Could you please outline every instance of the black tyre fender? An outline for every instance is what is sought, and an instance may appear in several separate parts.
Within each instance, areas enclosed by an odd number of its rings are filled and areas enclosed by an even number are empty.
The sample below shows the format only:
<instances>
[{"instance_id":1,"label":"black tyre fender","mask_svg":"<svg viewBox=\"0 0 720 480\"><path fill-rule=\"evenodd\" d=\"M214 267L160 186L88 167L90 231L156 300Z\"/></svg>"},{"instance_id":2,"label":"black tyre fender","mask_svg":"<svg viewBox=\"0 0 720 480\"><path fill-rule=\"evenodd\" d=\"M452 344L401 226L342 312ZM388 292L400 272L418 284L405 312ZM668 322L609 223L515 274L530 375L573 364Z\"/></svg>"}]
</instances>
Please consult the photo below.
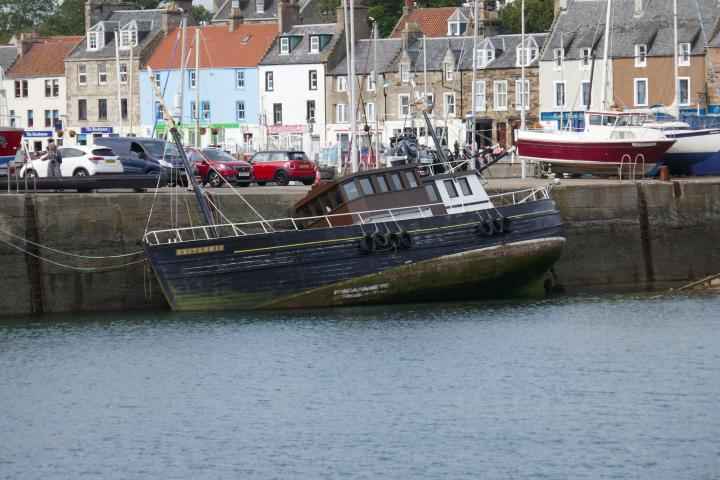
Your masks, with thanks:
<instances>
[{"instance_id":1,"label":"black tyre fender","mask_svg":"<svg viewBox=\"0 0 720 480\"><path fill-rule=\"evenodd\" d=\"M510 232L511 230L511 222L510 218L506 217L502 217L502 221L505 233L506 232Z\"/></svg>"},{"instance_id":2,"label":"black tyre fender","mask_svg":"<svg viewBox=\"0 0 720 480\"><path fill-rule=\"evenodd\" d=\"M478 232L480 235L485 236L492 236L494 231L493 228L492 222L486 220L486 221L479 222L477 226Z\"/></svg>"},{"instance_id":3,"label":"black tyre fender","mask_svg":"<svg viewBox=\"0 0 720 480\"><path fill-rule=\"evenodd\" d=\"M388 248L389 244L389 240L388 237L380 232L375 232L372 234L376 249L383 249Z\"/></svg>"},{"instance_id":4,"label":"black tyre fender","mask_svg":"<svg viewBox=\"0 0 720 480\"><path fill-rule=\"evenodd\" d=\"M404 230L400 232L399 236L400 242L399 246L403 249L408 249L412 246L413 242L411 235L406 231Z\"/></svg>"},{"instance_id":5,"label":"black tyre fender","mask_svg":"<svg viewBox=\"0 0 720 480\"><path fill-rule=\"evenodd\" d=\"M400 237L398 233L389 233L387 237L390 249L391 248L397 248L400 244Z\"/></svg>"},{"instance_id":6,"label":"black tyre fender","mask_svg":"<svg viewBox=\"0 0 720 480\"><path fill-rule=\"evenodd\" d=\"M375 251L375 242L372 234L369 233L362 236L359 243L359 247L362 252L367 253L371 253Z\"/></svg>"},{"instance_id":7,"label":"black tyre fender","mask_svg":"<svg viewBox=\"0 0 720 480\"><path fill-rule=\"evenodd\" d=\"M503 217L498 217L500 218L493 219L491 223L493 232L497 234L501 234L504 233L504 222Z\"/></svg>"}]
</instances>

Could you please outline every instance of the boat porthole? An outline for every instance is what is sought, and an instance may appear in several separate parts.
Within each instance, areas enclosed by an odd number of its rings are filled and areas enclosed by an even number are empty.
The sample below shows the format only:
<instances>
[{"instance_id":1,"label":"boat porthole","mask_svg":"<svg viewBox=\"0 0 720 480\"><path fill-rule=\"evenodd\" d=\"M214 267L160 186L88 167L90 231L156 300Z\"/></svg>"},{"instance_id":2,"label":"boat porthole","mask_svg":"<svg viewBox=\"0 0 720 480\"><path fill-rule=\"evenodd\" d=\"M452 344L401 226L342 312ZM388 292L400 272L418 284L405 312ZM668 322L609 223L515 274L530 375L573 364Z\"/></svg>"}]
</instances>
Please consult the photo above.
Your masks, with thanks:
<instances>
[{"instance_id":1,"label":"boat porthole","mask_svg":"<svg viewBox=\"0 0 720 480\"><path fill-rule=\"evenodd\" d=\"M411 247L412 245L412 238L410 234L408 232L403 230L399 235L400 243L400 248L407 249Z\"/></svg>"},{"instance_id":2,"label":"boat porthole","mask_svg":"<svg viewBox=\"0 0 720 480\"><path fill-rule=\"evenodd\" d=\"M373 252L375 249L375 242L373 236L370 234L365 234L360 240L359 247L362 252L369 253Z\"/></svg>"},{"instance_id":3,"label":"boat porthole","mask_svg":"<svg viewBox=\"0 0 720 480\"><path fill-rule=\"evenodd\" d=\"M492 224L491 222L493 232L498 234L502 234L504 231L504 224L502 216L501 218L497 218L492 220Z\"/></svg>"},{"instance_id":4,"label":"boat porthole","mask_svg":"<svg viewBox=\"0 0 720 480\"><path fill-rule=\"evenodd\" d=\"M379 232L375 232L372 236L374 241L375 247L378 249L384 249L388 247L389 243L388 237L383 234Z\"/></svg>"}]
</instances>

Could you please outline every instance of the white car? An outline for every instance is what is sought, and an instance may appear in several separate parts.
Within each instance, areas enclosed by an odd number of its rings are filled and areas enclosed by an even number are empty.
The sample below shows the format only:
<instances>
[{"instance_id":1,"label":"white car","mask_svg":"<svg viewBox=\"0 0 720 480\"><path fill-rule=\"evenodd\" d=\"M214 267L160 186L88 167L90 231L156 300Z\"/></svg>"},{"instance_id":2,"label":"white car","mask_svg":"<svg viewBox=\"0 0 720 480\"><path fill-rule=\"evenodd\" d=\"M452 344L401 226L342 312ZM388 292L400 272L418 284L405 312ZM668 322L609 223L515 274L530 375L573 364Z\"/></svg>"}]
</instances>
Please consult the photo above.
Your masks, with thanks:
<instances>
[{"instance_id":1,"label":"white car","mask_svg":"<svg viewBox=\"0 0 720 480\"><path fill-rule=\"evenodd\" d=\"M62 177L77 176L85 176L99 174L119 174L123 173L122 163L110 148L98 145L90 145L86 146L62 147L57 148L62 156L61 171ZM23 166L20 172L21 177L29 176L47 177L49 164L47 153L41 157L30 161Z\"/></svg>"}]
</instances>

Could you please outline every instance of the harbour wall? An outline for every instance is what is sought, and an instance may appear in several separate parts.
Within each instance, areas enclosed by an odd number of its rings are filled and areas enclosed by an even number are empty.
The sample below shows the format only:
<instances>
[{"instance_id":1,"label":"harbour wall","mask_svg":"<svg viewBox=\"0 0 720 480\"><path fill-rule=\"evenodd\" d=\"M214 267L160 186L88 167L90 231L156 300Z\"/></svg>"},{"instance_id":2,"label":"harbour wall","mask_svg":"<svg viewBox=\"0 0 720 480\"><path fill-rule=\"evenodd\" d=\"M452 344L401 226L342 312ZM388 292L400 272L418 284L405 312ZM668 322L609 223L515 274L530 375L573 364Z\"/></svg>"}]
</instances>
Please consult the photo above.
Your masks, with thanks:
<instances>
[{"instance_id":1,"label":"harbour wall","mask_svg":"<svg viewBox=\"0 0 720 480\"><path fill-rule=\"evenodd\" d=\"M157 283L145 262L140 244L144 231L168 227L175 219L180 225L202 224L193 194L184 191L171 193L103 193L87 194L61 193L26 195L0 194L0 315L51 312L167 308ZM623 289L650 290L685 283L720 272L720 179L694 179L670 182L646 181L566 181L552 190L552 195L565 220L567 245L554 271L569 293L599 289ZM264 190L271 193L247 193L244 198L265 218L289 217L292 204L304 194L303 189ZM215 213L218 223L258 220L258 215L236 195L224 191L211 196L224 218ZM505 190L530 184L519 181L492 181L488 190Z\"/></svg>"}]
</instances>

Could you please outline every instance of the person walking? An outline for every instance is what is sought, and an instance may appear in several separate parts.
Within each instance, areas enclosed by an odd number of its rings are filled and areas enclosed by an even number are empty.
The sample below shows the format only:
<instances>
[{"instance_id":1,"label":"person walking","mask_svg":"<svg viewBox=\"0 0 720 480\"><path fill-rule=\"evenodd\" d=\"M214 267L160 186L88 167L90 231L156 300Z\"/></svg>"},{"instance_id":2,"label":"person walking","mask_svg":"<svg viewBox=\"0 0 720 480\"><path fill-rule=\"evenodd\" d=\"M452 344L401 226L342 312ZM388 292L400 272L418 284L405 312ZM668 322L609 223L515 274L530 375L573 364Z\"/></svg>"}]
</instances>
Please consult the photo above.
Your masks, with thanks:
<instances>
[{"instance_id":1,"label":"person walking","mask_svg":"<svg viewBox=\"0 0 720 480\"><path fill-rule=\"evenodd\" d=\"M61 169L62 157L60 152L59 152L55 143L50 143L48 146L48 175L47 173L48 178L58 178L62 177Z\"/></svg>"}]
</instances>

